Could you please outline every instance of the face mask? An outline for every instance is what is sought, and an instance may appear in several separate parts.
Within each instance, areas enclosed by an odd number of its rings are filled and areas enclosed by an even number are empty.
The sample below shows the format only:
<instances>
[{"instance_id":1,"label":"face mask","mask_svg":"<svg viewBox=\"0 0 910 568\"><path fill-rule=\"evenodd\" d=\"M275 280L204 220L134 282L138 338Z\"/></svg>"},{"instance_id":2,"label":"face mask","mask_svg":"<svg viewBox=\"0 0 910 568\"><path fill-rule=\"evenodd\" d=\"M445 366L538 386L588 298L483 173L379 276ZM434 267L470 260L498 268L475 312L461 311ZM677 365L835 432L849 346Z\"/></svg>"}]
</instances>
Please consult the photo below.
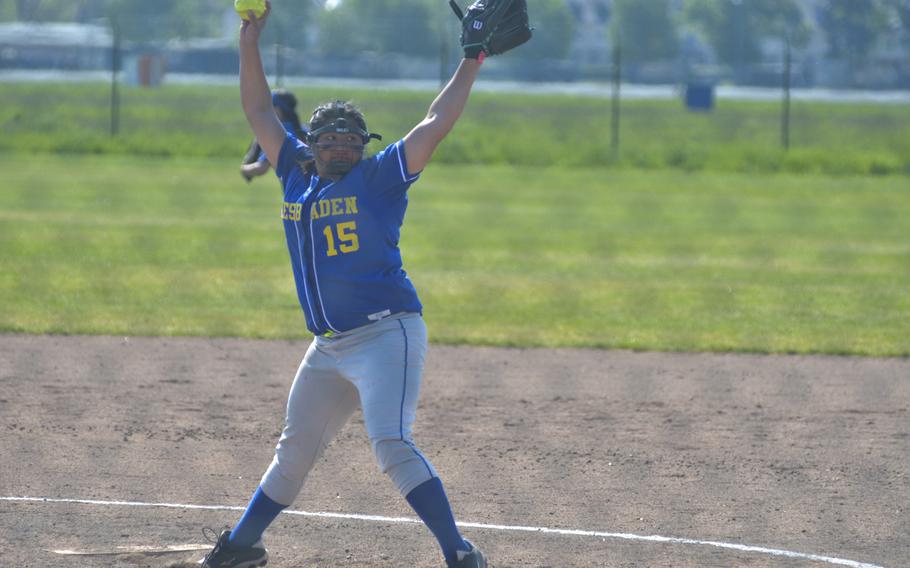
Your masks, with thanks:
<instances>
[{"instance_id":1,"label":"face mask","mask_svg":"<svg viewBox=\"0 0 910 568\"><path fill-rule=\"evenodd\" d=\"M349 172L362 158L364 146L356 144L348 144L320 143L315 145L317 153L317 162L324 174L331 176L342 176ZM324 160L323 156L329 157L329 160Z\"/></svg>"}]
</instances>

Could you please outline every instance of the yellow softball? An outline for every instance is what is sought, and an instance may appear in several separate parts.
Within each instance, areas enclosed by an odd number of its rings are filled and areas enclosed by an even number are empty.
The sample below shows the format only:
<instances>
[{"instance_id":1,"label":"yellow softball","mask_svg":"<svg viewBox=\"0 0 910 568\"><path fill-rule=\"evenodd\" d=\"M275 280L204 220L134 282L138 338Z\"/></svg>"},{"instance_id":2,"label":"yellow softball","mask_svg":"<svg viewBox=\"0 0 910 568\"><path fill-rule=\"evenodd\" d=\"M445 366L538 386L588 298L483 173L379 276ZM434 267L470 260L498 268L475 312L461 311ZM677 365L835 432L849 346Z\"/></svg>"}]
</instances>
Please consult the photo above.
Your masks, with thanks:
<instances>
[{"instance_id":1,"label":"yellow softball","mask_svg":"<svg viewBox=\"0 0 910 568\"><path fill-rule=\"evenodd\" d=\"M265 0L235 0L234 5L235 10L242 19L247 20L249 11L253 12L257 18L261 18L265 12L266 8Z\"/></svg>"}]
</instances>

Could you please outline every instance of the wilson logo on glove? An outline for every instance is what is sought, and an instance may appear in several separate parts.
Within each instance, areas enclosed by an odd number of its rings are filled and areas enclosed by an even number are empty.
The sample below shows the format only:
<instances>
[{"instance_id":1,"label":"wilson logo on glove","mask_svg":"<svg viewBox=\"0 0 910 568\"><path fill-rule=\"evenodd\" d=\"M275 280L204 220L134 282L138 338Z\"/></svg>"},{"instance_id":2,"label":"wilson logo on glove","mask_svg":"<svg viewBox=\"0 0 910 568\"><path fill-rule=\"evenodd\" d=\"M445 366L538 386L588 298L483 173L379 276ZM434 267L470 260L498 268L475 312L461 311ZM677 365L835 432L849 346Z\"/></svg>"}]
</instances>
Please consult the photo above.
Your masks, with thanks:
<instances>
[{"instance_id":1,"label":"wilson logo on glove","mask_svg":"<svg viewBox=\"0 0 910 568\"><path fill-rule=\"evenodd\" d=\"M469 6L466 13L462 11L456 0L448 0L452 10L462 23L460 42L466 58L478 59L482 60L482 54L491 56L504 53L530 40L532 36L532 29L529 24L526 0L478 0Z\"/></svg>"}]
</instances>

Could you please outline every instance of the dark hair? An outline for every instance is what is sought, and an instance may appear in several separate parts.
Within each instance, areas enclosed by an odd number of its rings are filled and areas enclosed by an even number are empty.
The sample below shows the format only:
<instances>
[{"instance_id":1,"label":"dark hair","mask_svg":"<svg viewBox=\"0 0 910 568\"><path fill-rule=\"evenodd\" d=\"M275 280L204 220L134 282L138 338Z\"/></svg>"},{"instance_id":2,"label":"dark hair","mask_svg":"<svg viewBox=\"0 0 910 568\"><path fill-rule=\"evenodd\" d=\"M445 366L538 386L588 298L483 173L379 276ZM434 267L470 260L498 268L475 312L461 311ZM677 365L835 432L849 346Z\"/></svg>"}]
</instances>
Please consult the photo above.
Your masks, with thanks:
<instances>
[{"instance_id":1,"label":"dark hair","mask_svg":"<svg viewBox=\"0 0 910 568\"><path fill-rule=\"evenodd\" d=\"M279 88L277 89L273 89L271 94L272 100L274 106L284 108L293 112L296 109L297 103L296 97L289 91Z\"/></svg>"},{"instance_id":2,"label":"dark hair","mask_svg":"<svg viewBox=\"0 0 910 568\"><path fill-rule=\"evenodd\" d=\"M289 91L282 89L274 89L272 92L272 101L279 118L283 122L289 122L293 125L296 136L303 138L307 131L302 125L299 117L296 112L297 100L295 96Z\"/></svg>"},{"instance_id":3,"label":"dark hair","mask_svg":"<svg viewBox=\"0 0 910 568\"><path fill-rule=\"evenodd\" d=\"M367 131L366 123L362 111L349 101L335 100L320 105L315 109L311 117L308 125L311 132L331 123L340 118L344 118L349 121L353 121L361 130Z\"/></svg>"}]
</instances>

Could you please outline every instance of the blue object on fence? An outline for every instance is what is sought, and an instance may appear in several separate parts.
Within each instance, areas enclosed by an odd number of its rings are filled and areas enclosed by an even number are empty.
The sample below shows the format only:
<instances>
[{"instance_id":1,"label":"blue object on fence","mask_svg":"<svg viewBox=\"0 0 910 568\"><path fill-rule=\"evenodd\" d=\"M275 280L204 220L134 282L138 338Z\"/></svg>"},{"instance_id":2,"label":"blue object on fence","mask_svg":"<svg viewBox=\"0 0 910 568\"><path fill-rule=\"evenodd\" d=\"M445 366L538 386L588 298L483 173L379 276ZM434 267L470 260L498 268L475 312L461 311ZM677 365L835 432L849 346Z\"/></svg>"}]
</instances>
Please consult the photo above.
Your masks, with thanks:
<instances>
[{"instance_id":1,"label":"blue object on fence","mask_svg":"<svg viewBox=\"0 0 910 568\"><path fill-rule=\"evenodd\" d=\"M686 86L685 97L686 106L689 110L704 111L709 111L713 109L714 103L714 89L713 85L694 84L689 84Z\"/></svg>"}]
</instances>

